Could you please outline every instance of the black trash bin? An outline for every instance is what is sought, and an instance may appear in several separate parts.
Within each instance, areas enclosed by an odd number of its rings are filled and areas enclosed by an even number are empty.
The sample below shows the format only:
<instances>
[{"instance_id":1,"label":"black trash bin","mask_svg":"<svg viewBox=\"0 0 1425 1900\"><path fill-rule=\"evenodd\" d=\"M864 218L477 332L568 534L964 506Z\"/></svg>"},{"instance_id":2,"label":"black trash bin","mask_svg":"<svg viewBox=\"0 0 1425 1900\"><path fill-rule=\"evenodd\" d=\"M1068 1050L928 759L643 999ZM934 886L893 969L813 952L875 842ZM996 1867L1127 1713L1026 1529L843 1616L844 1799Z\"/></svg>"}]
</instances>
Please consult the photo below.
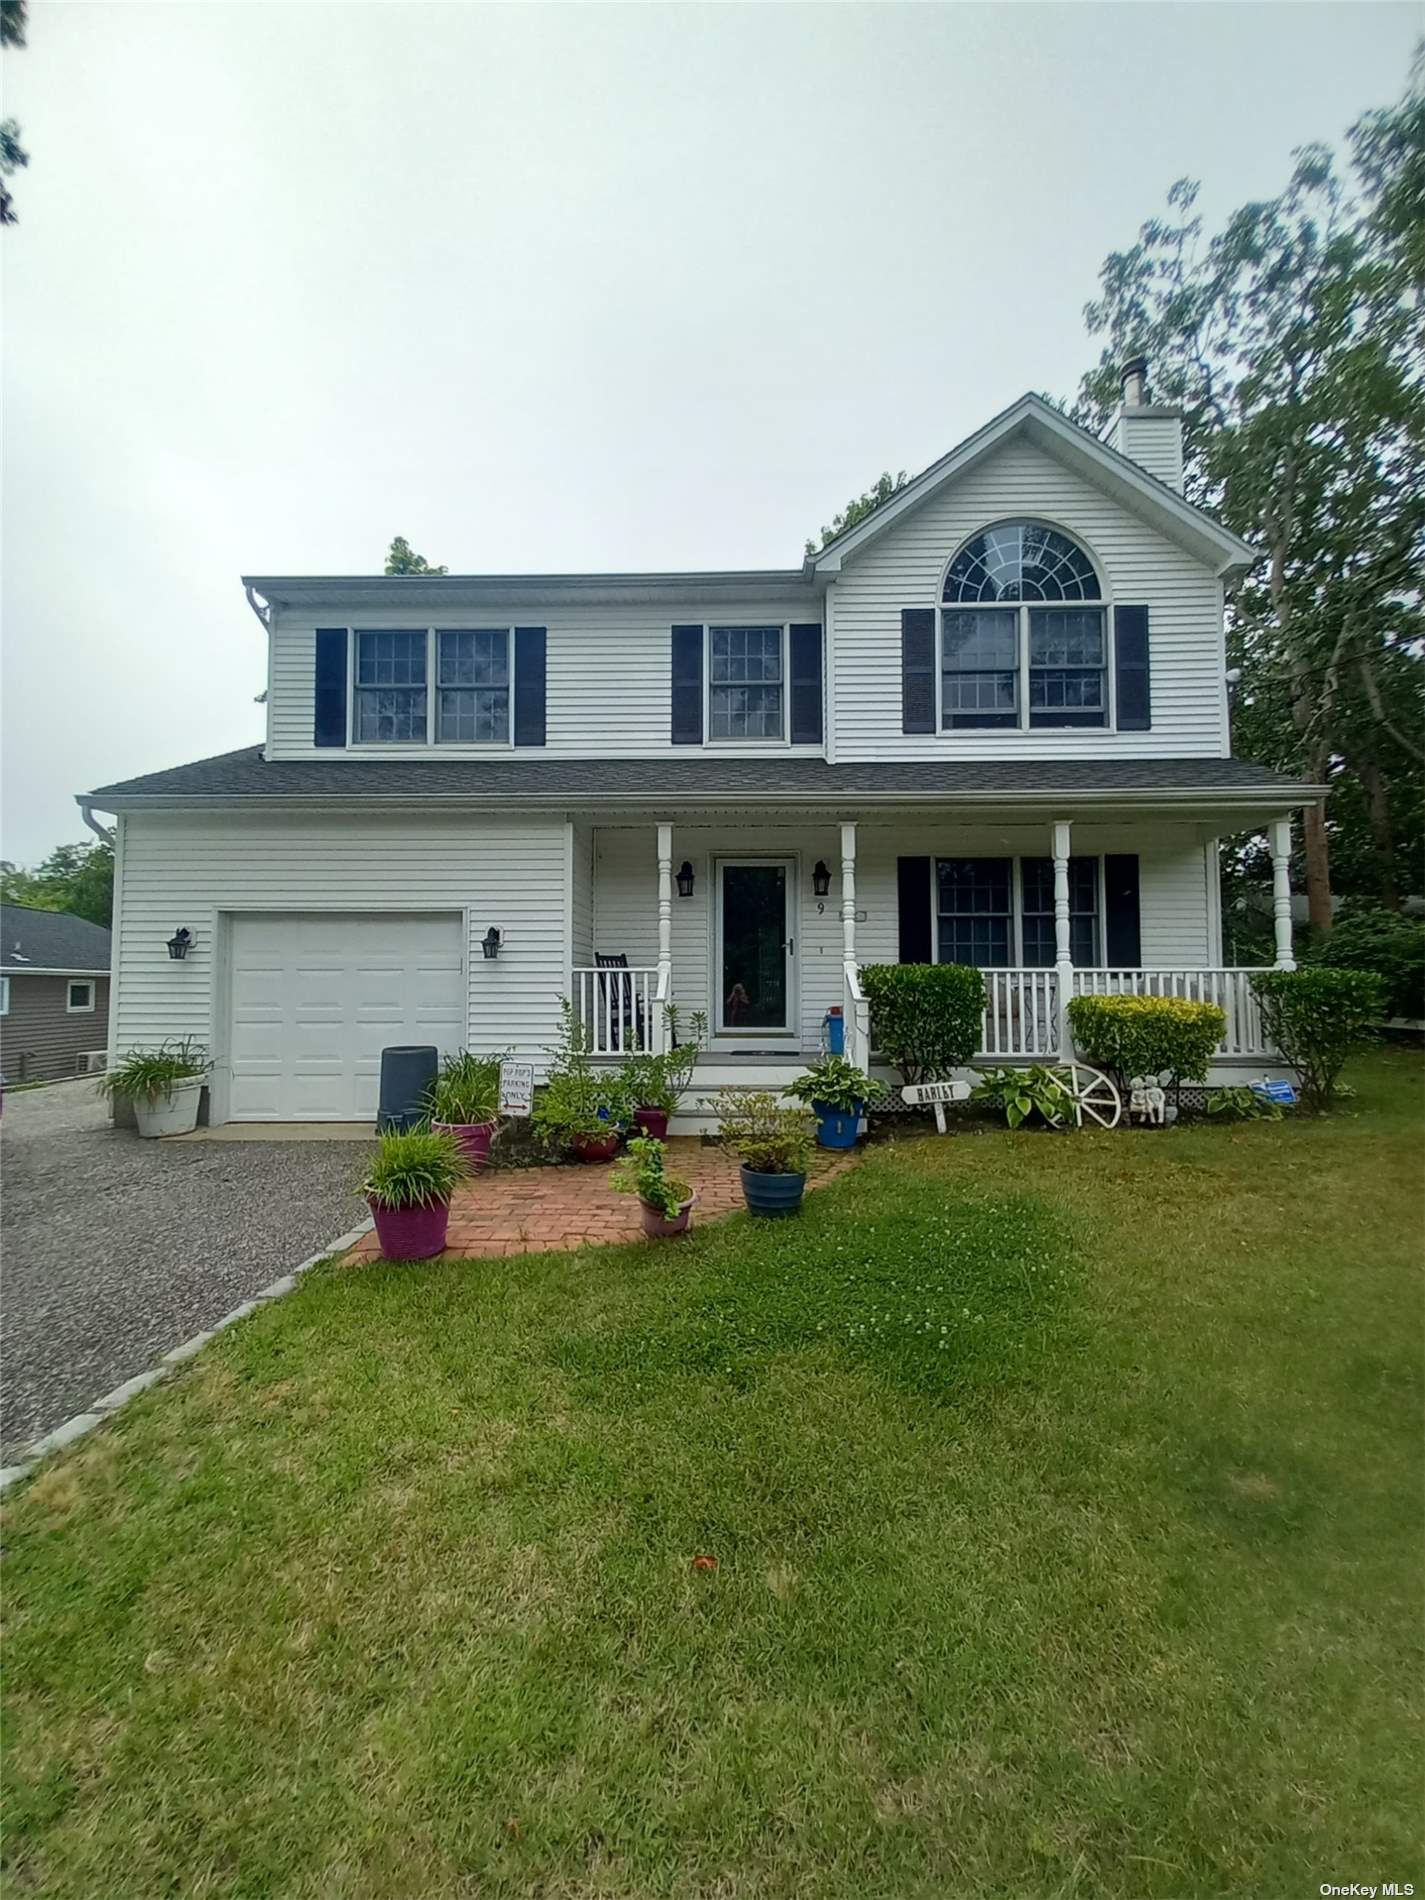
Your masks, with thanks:
<instances>
[{"instance_id":1,"label":"black trash bin","mask_svg":"<svg viewBox=\"0 0 1425 1900\"><path fill-rule=\"evenodd\" d=\"M393 1046L382 1049L377 1124L379 1132L405 1132L427 1117L426 1099L438 1073L438 1052L435 1046Z\"/></svg>"}]
</instances>

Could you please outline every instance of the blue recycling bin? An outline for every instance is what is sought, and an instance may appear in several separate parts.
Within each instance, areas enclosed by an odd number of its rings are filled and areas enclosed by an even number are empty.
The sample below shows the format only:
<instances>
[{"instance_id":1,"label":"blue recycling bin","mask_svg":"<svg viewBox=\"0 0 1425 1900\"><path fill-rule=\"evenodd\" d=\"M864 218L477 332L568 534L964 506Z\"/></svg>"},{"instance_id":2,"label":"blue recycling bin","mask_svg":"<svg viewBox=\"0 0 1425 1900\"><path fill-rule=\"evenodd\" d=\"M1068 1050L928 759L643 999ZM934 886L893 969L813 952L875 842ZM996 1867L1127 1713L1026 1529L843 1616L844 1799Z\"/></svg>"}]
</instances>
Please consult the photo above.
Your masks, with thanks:
<instances>
[{"instance_id":1,"label":"blue recycling bin","mask_svg":"<svg viewBox=\"0 0 1425 1900\"><path fill-rule=\"evenodd\" d=\"M823 1024L823 1044L828 1054L841 1057L845 1052L845 1029L843 1012L840 1006L834 1006L827 1011Z\"/></svg>"}]
</instances>

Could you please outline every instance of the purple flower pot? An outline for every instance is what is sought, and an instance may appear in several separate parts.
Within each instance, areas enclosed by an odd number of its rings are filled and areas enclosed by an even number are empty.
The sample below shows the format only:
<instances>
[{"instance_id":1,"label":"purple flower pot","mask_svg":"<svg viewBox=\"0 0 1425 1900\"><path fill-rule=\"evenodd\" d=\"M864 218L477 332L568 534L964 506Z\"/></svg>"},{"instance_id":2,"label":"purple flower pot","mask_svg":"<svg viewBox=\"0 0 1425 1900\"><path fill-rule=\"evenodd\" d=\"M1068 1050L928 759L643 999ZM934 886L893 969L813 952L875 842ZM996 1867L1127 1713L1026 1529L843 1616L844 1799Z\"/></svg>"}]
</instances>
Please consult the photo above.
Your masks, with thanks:
<instances>
[{"instance_id":1,"label":"purple flower pot","mask_svg":"<svg viewBox=\"0 0 1425 1900\"><path fill-rule=\"evenodd\" d=\"M437 1121L432 1123L433 1130L453 1134L474 1175L482 1172L488 1164L489 1153L496 1126L494 1122L481 1124L451 1124Z\"/></svg>"},{"instance_id":2,"label":"purple flower pot","mask_svg":"<svg viewBox=\"0 0 1425 1900\"><path fill-rule=\"evenodd\" d=\"M448 1201L394 1208L386 1206L368 1197L383 1257L389 1260L416 1261L430 1258L445 1251L450 1210Z\"/></svg>"},{"instance_id":3,"label":"purple flower pot","mask_svg":"<svg viewBox=\"0 0 1425 1900\"><path fill-rule=\"evenodd\" d=\"M617 1152L619 1144L619 1134L615 1130L605 1137L586 1135L575 1135L570 1145L578 1159L590 1163L610 1160Z\"/></svg>"},{"instance_id":4,"label":"purple flower pot","mask_svg":"<svg viewBox=\"0 0 1425 1900\"><path fill-rule=\"evenodd\" d=\"M646 1236L652 1238L672 1237L684 1234L689 1230L692 1210L698 1197L695 1192L689 1199L681 1203L677 1215L670 1219L659 1209L640 1198L639 1202L642 1226Z\"/></svg>"},{"instance_id":5,"label":"purple flower pot","mask_svg":"<svg viewBox=\"0 0 1425 1900\"><path fill-rule=\"evenodd\" d=\"M633 1114L633 1121L640 1133L646 1136L660 1140L666 1140L669 1120L669 1113L655 1107L635 1107Z\"/></svg>"}]
</instances>

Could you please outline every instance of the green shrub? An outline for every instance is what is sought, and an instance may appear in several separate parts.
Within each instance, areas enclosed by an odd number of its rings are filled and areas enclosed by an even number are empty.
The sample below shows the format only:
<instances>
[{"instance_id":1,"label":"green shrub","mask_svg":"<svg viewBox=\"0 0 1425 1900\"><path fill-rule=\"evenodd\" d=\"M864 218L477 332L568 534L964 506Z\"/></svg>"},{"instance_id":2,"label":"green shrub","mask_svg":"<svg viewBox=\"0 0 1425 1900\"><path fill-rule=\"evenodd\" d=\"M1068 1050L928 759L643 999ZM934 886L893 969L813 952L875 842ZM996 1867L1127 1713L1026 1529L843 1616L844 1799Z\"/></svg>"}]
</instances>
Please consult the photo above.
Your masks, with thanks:
<instances>
[{"instance_id":1,"label":"green shrub","mask_svg":"<svg viewBox=\"0 0 1425 1900\"><path fill-rule=\"evenodd\" d=\"M499 1113L501 1057L479 1057L468 1050L445 1056L427 1099L432 1120L454 1125L486 1125L497 1121Z\"/></svg>"},{"instance_id":2,"label":"green shrub","mask_svg":"<svg viewBox=\"0 0 1425 1900\"><path fill-rule=\"evenodd\" d=\"M807 1110L782 1107L771 1092L724 1089L710 1103L720 1121L723 1143L736 1153L744 1166L754 1172L774 1174L805 1174L811 1156L816 1119Z\"/></svg>"},{"instance_id":3,"label":"green shrub","mask_svg":"<svg viewBox=\"0 0 1425 1900\"><path fill-rule=\"evenodd\" d=\"M970 1061L979 1046L986 995L983 977L976 968L951 964L866 965L861 972L861 983L869 1003L872 1044L898 1069L905 1084L944 1078Z\"/></svg>"},{"instance_id":4,"label":"green shrub","mask_svg":"<svg viewBox=\"0 0 1425 1900\"><path fill-rule=\"evenodd\" d=\"M1169 1075L1174 1083L1203 1080L1226 1029L1226 1015L1219 1005L1182 998L1127 995L1083 995L1070 1000L1067 1012L1075 1044L1087 1062L1111 1073L1122 1088L1135 1076Z\"/></svg>"},{"instance_id":5,"label":"green shrub","mask_svg":"<svg viewBox=\"0 0 1425 1900\"><path fill-rule=\"evenodd\" d=\"M610 1175L610 1184L616 1192L634 1193L669 1220L675 1219L693 1191L689 1183L668 1175L665 1170L665 1148L662 1141L651 1137L636 1137L629 1142L627 1153L621 1157Z\"/></svg>"},{"instance_id":6,"label":"green shrub","mask_svg":"<svg viewBox=\"0 0 1425 1900\"><path fill-rule=\"evenodd\" d=\"M210 1065L206 1050L192 1038L166 1041L155 1048L131 1050L116 1067L99 1078L97 1088L103 1095L156 1102L176 1085L201 1079L207 1075Z\"/></svg>"},{"instance_id":7,"label":"green shrub","mask_svg":"<svg viewBox=\"0 0 1425 1900\"><path fill-rule=\"evenodd\" d=\"M1382 909L1371 909L1342 913L1320 947L1310 956L1313 966L1373 972L1381 978L1385 1014L1416 1019L1425 1018L1425 921Z\"/></svg>"},{"instance_id":8,"label":"green shrub","mask_svg":"<svg viewBox=\"0 0 1425 1900\"><path fill-rule=\"evenodd\" d=\"M383 1134L360 1192L390 1209L448 1203L457 1182L469 1173L469 1166L453 1134L420 1128Z\"/></svg>"},{"instance_id":9,"label":"green shrub","mask_svg":"<svg viewBox=\"0 0 1425 1900\"><path fill-rule=\"evenodd\" d=\"M1384 989L1380 977L1372 972L1314 966L1294 971L1273 970L1254 973L1250 981L1260 1006L1266 1037L1297 1074L1304 1100L1315 1109L1326 1109L1332 1104L1340 1072L1349 1055L1375 1038L1383 1010Z\"/></svg>"},{"instance_id":10,"label":"green shrub","mask_svg":"<svg viewBox=\"0 0 1425 1900\"><path fill-rule=\"evenodd\" d=\"M1050 1068L1041 1065L1022 1067L1008 1066L981 1070L981 1080L972 1093L971 1100L998 1108L1003 1112L1009 1128L1017 1128L1035 1113L1052 1127L1064 1122L1072 1103L1064 1087Z\"/></svg>"}]
</instances>

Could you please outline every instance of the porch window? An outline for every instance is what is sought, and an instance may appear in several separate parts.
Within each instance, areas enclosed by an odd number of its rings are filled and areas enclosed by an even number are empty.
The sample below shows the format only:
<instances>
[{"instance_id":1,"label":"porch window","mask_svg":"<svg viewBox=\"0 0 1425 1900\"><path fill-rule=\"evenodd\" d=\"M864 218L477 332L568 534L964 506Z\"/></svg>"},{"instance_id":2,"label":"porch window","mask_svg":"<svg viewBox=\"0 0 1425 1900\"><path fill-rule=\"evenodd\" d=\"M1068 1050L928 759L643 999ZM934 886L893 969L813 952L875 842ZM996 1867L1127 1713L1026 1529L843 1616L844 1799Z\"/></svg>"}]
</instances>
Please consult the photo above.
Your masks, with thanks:
<instances>
[{"instance_id":1,"label":"porch window","mask_svg":"<svg viewBox=\"0 0 1425 1900\"><path fill-rule=\"evenodd\" d=\"M943 590L940 624L941 729L1103 727L1108 724L1106 611L1096 570L1084 550L1064 534L1036 521L1013 521L986 530L969 541L951 564Z\"/></svg>"},{"instance_id":2,"label":"porch window","mask_svg":"<svg viewBox=\"0 0 1425 1900\"><path fill-rule=\"evenodd\" d=\"M1005 967L1013 964L1013 916L1011 859L942 859L937 861L938 959L944 963L957 963L985 967Z\"/></svg>"},{"instance_id":3,"label":"porch window","mask_svg":"<svg viewBox=\"0 0 1425 1900\"><path fill-rule=\"evenodd\" d=\"M712 740L781 740L784 728L783 707L784 668L782 627L710 627L709 632L709 735Z\"/></svg>"},{"instance_id":4,"label":"porch window","mask_svg":"<svg viewBox=\"0 0 1425 1900\"><path fill-rule=\"evenodd\" d=\"M510 743L510 634L507 628L439 632L437 636L437 742L469 744Z\"/></svg>"},{"instance_id":5,"label":"porch window","mask_svg":"<svg viewBox=\"0 0 1425 1900\"><path fill-rule=\"evenodd\" d=\"M1053 860L1048 858L1028 859L1021 860L1022 924L1022 963L1029 967L1052 967L1056 960ZM1068 867L1070 910L1070 950L1072 963L1082 968L1098 964L1099 912L1099 860L1094 857L1070 857Z\"/></svg>"},{"instance_id":6,"label":"porch window","mask_svg":"<svg viewBox=\"0 0 1425 1900\"><path fill-rule=\"evenodd\" d=\"M427 743L427 632L423 630L358 630L356 636L353 735L354 743Z\"/></svg>"}]
</instances>

